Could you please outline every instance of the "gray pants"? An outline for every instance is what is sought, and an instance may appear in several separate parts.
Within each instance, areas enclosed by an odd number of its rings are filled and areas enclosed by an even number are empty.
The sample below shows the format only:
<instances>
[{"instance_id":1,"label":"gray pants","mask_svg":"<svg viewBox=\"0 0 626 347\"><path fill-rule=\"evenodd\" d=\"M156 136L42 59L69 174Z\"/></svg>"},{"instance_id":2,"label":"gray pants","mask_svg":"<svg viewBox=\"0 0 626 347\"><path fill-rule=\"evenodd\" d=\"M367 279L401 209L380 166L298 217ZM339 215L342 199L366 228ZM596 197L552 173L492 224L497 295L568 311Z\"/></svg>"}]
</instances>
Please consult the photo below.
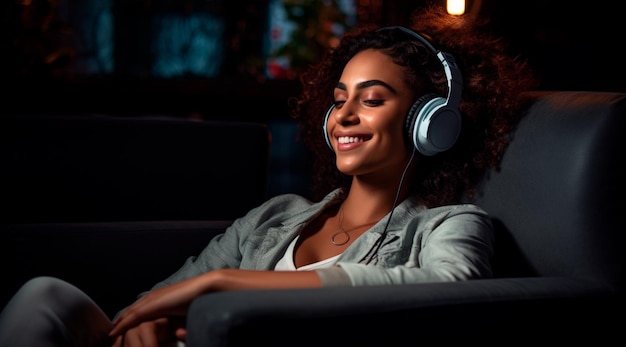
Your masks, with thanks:
<instances>
[{"instance_id":1,"label":"gray pants","mask_svg":"<svg viewBox=\"0 0 626 347\"><path fill-rule=\"evenodd\" d=\"M90 347L111 346L113 341L107 335L112 326L110 319L87 295L74 286L59 279L48 277L37 277L26 282L8 303L0 314L0 346L6 347L10 346L49 347L55 346Z\"/></svg>"}]
</instances>

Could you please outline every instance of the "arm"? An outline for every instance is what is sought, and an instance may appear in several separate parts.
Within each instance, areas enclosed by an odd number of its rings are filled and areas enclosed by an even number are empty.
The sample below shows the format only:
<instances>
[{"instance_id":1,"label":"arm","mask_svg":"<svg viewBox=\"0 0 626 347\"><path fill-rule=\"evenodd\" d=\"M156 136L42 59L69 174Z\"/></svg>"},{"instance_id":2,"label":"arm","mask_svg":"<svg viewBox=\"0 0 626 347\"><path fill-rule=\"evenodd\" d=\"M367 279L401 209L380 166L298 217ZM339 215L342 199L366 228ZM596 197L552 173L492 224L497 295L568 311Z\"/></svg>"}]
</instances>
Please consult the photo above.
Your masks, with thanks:
<instances>
[{"instance_id":1,"label":"arm","mask_svg":"<svg viewBox=\"0 0 626 347\"><path fill-rule=\"evenodd\" d=\"M222 269L213 271L164 287L158 288L146 294L121 312L113 322L114 326L110 333L111 337L122 334L127 330L145 321L154 320L161 317L172 316L185 316L191 302L200 295L213 292L235 290L258 289L269 289L308 288L321 287L321 280L315 271L262 271L231 269Z\"/></svg>"}]
</instances>

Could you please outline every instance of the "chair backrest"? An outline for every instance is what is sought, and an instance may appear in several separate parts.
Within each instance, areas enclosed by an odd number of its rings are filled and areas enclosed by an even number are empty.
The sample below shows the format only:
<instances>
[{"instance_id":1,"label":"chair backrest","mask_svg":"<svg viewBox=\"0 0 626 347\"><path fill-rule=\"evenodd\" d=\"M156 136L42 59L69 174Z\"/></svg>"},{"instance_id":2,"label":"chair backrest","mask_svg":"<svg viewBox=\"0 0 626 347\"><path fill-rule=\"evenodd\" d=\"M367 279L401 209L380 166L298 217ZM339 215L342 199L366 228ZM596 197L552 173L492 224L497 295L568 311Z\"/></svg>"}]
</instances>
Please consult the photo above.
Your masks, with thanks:
<instances>
[{"instance_id":1,"label":"chair backrest","mask_svg":"<svg viewBox=\"0 0 626 347\"><path fill-rule=\"evenodd\" d=\"M492 215L497 228L494 267L497 277L518 276L560 276L597 279L612 285L621 285L624 279L626 251L623 221L625 189L624 149L626 144L626 94L610 92L548 91L528 93L530 104L528 111L513 133L512 141L505 154L499 171L490 172L484 183L483 194L475 202Z\"/></svg>"},{"instance_id":2,"label":"chair backrest","mask_svg":"<svg viewBox=\"0 0 626 347\"><path fill-rule=\"evenodd\" d=\"M61 116L53 115L0 115L0 200L3 206L0 223L49 222L77 222L233 219L242 215L265 200L267 194L270 136L267 126L261 123L226 121L201 121L181 118L83 115Z\"/></svg>"}]
</instances>

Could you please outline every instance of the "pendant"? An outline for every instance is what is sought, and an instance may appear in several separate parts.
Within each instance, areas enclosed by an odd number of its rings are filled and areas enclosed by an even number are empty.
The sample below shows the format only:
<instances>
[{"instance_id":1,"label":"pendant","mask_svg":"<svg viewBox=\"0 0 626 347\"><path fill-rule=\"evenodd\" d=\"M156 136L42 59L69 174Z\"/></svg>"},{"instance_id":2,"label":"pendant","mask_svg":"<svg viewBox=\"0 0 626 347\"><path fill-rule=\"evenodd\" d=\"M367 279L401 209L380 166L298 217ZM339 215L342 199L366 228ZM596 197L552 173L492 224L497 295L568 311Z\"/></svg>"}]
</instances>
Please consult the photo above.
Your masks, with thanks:
<instances>
[{"instance_id":1,"label":"pendant","mask_svg":"<svg viewBox=\"0 0 626 347\"><path fill-rule=\"evenodd\" d=\"M350 235L344 230L340 230L331 236L331 243L336 246L340 246L344 245L350 241ZM340 240L338 242L337 238L338 239Z\"/></svg>"}]
</instances>

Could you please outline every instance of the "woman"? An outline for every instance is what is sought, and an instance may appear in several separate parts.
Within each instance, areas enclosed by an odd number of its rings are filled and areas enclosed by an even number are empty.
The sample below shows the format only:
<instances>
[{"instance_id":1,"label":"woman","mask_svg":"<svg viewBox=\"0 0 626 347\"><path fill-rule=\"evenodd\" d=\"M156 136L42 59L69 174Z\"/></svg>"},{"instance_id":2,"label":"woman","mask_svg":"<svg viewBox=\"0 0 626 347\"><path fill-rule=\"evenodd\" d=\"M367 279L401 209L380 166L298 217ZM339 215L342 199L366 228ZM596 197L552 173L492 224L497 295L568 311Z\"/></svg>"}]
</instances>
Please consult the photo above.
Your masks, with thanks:
<instances>
[{"instance_id":1,"label":"woman","mask_svg":"<svg viewBox=\"0 0 626 347\"><path fill-rule=\"evenodd\" d=\"M415 14L416 29L428 33L431 39L404 28L363 29L345 35L338 46L302 77L303 91L292 112L301 122L303 139L316 156L316 190L320 196L316 203L292 194L276 196L239 219L221 235L212 240L197 257L192 257L175 273L157 285L110 321L84 293L69 284L53 278L38 278L26 283L0 315L0 345L15 345L23 341L32 345L124 346L165 345L185 340L185 315L192 300L202 294L228 290L393 284L464 280L491 277L490 259L494 242L489 216L477 206L460 202L472 198L477 183L487 168L496 167L507 143L506 135L516 121L515 111L519 109L518 94L535 86L525 64L506 56L503 43L473 29L461 18L449 17L436 7Z\"/></svg>"}]
</instances>

